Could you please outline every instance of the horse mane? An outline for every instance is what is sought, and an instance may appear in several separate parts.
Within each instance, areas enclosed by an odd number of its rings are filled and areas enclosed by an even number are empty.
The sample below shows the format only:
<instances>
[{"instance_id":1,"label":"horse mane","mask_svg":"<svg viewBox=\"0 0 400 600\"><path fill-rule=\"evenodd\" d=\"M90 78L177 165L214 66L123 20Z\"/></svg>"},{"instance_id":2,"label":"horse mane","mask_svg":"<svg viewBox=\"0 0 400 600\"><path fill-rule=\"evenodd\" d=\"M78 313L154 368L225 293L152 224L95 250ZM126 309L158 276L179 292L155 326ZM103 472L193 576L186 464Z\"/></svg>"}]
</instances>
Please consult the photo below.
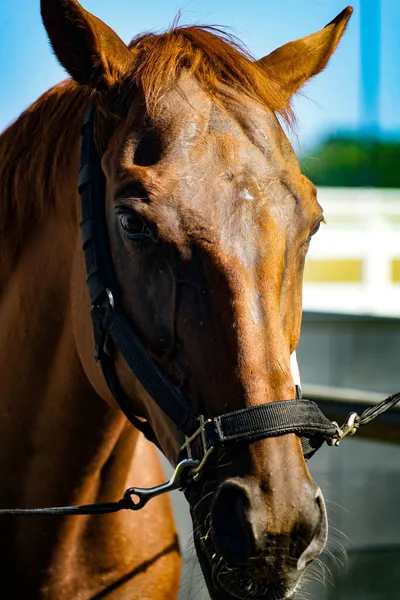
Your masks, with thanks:
<instances>
[{"instance_id":1,"label":"horse mane","mask_svg":"<svg viewBox=\"0 0 400 600\"><path fill-rule=\"evenodd\" d=\"M85 110L95 93L69 79L50 89L20 115L18 119L6 129L0 137L0 238L2 242L0 249L0 257L6 253L13 254L19 247L28 226L40 219L57 201L58 191L68 179L71 152L78 141L77 137ZM135 58L133 72L117 85L118 93L122 99L121 105L127 107L127 102L139 85L143 91L148 112L156 111L160 98L174 86L183 71L195 76L206 91L216 97L220 96L221 82L281 114L289 124L293 117L290 106L283 101L278 85L254 60L235 37L213 26L173 26L171 30L161 34L142 34L133 39L129 46ZM110 111L110 102L101 102L100 115L104 118L104 112Z\"/></svg>"},{"instance_id":2,"label":"horse mane","mask_svg":"<svg viewBox=\"0 0 400 600\"><path fill-rule=\"evenodd\" d=\"M67 80L55 86L45 93L18 117L0 136L0 237L2 241L0 248L0 258L6 254L13 254L19 247L27 228L34 226L56 203L58 190L67 182L73 144L77 142L77 137L84 112L90 100L91 94L71 80Z\"/></svg>"}]
</instances>

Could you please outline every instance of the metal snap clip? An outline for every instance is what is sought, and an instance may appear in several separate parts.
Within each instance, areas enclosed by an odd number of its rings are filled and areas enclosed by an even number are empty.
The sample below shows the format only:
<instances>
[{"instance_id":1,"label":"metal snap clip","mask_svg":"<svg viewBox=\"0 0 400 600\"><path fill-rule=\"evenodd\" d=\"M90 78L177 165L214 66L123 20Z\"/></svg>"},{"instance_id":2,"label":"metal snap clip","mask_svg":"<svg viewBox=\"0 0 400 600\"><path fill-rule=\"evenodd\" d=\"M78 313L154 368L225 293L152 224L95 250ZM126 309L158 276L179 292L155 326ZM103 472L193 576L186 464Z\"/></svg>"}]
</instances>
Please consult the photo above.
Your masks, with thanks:
<instances>
[{"instance_id":1,"label":"metal snap clip","mask_svg":"<svg viewBox=\"0 0 400 600\"><path fill-rule=\"evenodd\" d=\"M336 428L336 432L334 436L330 439L327 442L329 446L338 446L343 438L349 435L354 435L357 431L360 425L360 418L358 414L354 412L349 414L345 423L341 428L337 422L333 422Z\"/></svg>"},{"instance_id":2,"label":"metal snap clip","mask_svg":"<svg viewBox=\"0 0 400 600\"><path fill-rule=\"evenodd\" d=\"M187 471L191 472L191 470L197 468L199 465L199 461L190 459L185 459L178 464L170 479L166 483L150 488L137 488L133 487L126 490L124 494L124 500L129 500L129 508L132 510L138 510L144 507L148 501L155 497L183 487L184 483L183 474Z\"/></svg>"}]
</instances>

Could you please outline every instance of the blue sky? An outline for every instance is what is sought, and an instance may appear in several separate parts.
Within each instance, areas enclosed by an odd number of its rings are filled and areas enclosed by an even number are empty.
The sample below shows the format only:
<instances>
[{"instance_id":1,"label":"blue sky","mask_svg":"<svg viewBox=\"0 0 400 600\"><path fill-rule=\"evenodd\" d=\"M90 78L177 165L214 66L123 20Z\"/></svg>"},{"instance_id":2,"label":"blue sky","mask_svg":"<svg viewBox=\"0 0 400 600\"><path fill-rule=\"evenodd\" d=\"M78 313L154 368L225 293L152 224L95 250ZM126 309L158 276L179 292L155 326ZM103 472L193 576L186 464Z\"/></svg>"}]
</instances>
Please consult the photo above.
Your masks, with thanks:
<instances>
[{"instance_id":1,"label":"blue sky","mask_svg":"<svg viewBox=\"0 0 400 600\"><path fill-rule=\"evenodd\" d=\"M127 43L137 32L167 28L179 9L183 12L181 22L216 24L230 26L256 57L260 57L286 42L320 29L347 5L344 0L150 0L146 3L128 0L83 0L84 7L108 23ZM39 0L0 0L0 130L17 117L19 113L48 88L66 76L52 55L40 17ZM379 0L357 0L352 3L355 11L341 45L326 70L307 85L302 96L296 99L295 106L299 121L299 139L303 148L314 144L324 133L341 129L355 129L361 127L360 92L360 5L379 4ZM379 127L384 134L400 136L400 79L399 75L400 43L399 27L400 19L400 0L381 0L380 95ZM374 58L367 48L364 54L367 68ZM375 35L372 22L367 28L367 37Z\"/></svg>"}]
</instances>

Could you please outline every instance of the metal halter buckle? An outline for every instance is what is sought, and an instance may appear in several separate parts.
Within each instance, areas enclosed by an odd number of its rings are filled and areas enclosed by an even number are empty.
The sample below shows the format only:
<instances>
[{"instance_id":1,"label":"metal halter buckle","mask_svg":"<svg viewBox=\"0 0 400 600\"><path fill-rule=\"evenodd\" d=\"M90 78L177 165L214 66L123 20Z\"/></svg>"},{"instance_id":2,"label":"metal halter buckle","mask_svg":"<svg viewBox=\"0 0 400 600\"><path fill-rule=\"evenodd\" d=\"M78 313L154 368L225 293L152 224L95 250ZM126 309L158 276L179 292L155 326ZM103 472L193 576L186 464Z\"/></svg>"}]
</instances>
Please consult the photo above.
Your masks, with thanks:
<instances>
[{"instance_id":1,"label":"metal halter buckle","mask_svg":"<svg viewBox=\"0 0 400 600\"><path fill-rule=\"evenodd\" d=\"M105 288L107 289L105 290L108 298L108 302L113 309L115 306L114 296L109 288Z\"/></svg>"},{"instance_id":2,"label":"metal halter buckle","mask_svg":"<svg viewBox=\"0 0 400 600\"><path fill-rule=\"evenodd\" d=\"M189 459L193 459L192 449L191 444L200 436L201 444L201 448L202 452L199 464L195 468L191 469L190 475L195 482L198 479L203 468L210 455L214 450L214 446L207 448L207 440L205 430L205 424L212 421L210 419L206 419L201 414L198 418L200 425L198 429L189 437L185 436L185 441L180 451L186 451L187 457Z\"/></svg>"},{"instance_id":3,"label":"metal halter buckle","mask_svg":"<svg viewBox=\"0 0 400 600\"><path fill-rule=\"evenodd\" d=\"M97 299L95 303L92 303L92 308L99 308L104 309L108 307L106 306L111 306L112 309L116 308L115 307L115 303L114 296L110 288L104 288L101 293L100 297Z\"/></svg>"},{"instance_id":4,"label":"metal halter buckle","mask_svg":"<svg viewBox=\"0 0 400 600\"><path fill-rule=\"evenodd\" d=\"M333 422L337 430L335 435L330 439L327 442L329 446L338 446L343 438L349 435L354 435L357 431L360 425L360 418L358 414L352 411L348 416L344 425L340 428L337 422Z\"/></svg>"}]
</instances>

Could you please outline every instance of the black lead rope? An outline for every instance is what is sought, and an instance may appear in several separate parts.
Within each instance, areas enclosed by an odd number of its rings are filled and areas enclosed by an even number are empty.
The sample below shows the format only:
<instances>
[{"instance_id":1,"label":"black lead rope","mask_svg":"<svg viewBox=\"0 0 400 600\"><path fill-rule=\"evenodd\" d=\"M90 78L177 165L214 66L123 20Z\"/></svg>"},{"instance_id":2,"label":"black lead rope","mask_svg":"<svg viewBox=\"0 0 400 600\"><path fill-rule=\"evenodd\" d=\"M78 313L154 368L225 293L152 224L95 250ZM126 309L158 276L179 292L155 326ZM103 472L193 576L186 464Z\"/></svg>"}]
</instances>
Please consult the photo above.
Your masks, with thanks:
<instances>
[{"instance_id":1,"label":"black lead rope","mask_svg":"<svg viewBox=\"0 0 400 600\"><path fill-rule=\"evenodd\" d=\"M38 516L43 515L73 516L80 515L101 515L114 513L124 509L132 509L129 499L123 498L120 501L107 503L101 503L82 505L60 507L40 508L31 508L23 509L19 508L15 509L0 509L0 516L10 515L19 516L25 516L34 515Z\"/></svg>"},{"instance_id":2,"label":"black lead rope","mask_svg":"<svg viewBox=\"0 0 400 600\"><path fill-rule=\"evenodd\" d=\"M400 392L389 397L382 402L377 405L369 407L368 409L364 410L359 419L360 425L364 425L369 423L376 418L400 402Z\"/></svg>"},{"instance_id":3,"label":"black lead rope","mask_svg":"<svg viewBox=\"0 0 400 600\"><path fill-rule=\"evenodd\" d=\"M303 451L306 440L315 440L316 446L310 445L312 454L326 441L341 442L340 432L346 427L339 428L327 419L319 409L315 403L307 400L291 401L278 402L249 409L255 421L248 421L241 416L245 414L245 410L226 414L205 423L205 428L208 432L209 440L213 439L217 446L234 442L239 443L241 438L248 444L250 435L252 440L267 437L262 429L261 421L267 427L274 427L275 435L283 435L293 431L293 426L290 420L296 412L299 416L298 425L304 435L305 428L310 434L317 433L317 437L302 437ZM16 516L27 515L56 515L60 516L83 515L95 515L115 513L121 510L140 510L151 498L174 489L181 489L185 487L185 481L181 476L185 468L184 462L191 461L183 461L178 467L170 481L166 484L147 490L131 488L125 491L123 498L116 502L100 503L63 507L16 509L0 509L0 516L12 515ZM360 426L367 424L400 402L400 393L389 397L380 403L365 410L353 422L357 424L346 434L354 434ZM320 421L319 426L314 423L303 423L304 411ZM289 407L294 407L301 402L299 411L294 411ZM282 419L281 426L276 426L276 418ZM321 430L331 437L321 437ZM131 496L137 496L140 501L134 502ZM254 427L259 433L254 434ZM181 473L177 476L180 467ZM249 425L253 427L250 432Z\"/></svg>"}]
</instances>

